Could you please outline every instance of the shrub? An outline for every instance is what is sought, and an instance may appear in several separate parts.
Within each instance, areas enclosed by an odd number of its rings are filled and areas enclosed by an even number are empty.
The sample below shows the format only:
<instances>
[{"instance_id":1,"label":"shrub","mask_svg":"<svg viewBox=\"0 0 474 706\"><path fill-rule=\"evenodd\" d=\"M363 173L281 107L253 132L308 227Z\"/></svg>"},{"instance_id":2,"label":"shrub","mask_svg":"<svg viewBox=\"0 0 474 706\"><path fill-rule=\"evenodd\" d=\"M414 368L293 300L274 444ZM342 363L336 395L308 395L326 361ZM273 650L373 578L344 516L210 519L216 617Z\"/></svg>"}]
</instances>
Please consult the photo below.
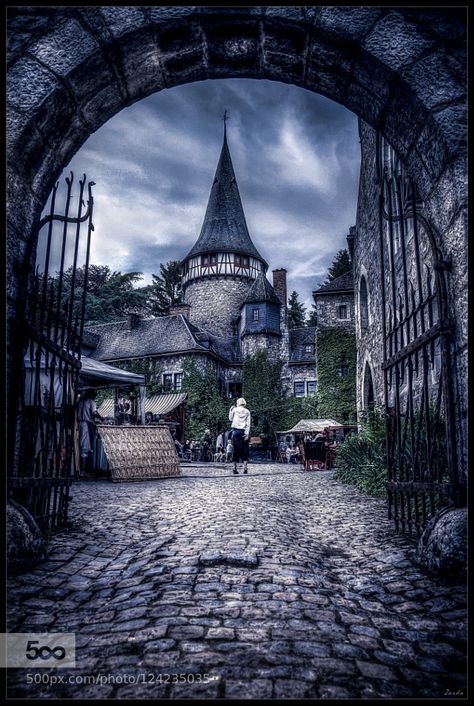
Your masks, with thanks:
<instances>
[{"instance_id":1,"label":"shrub","mask_svg":"<svg viewBox=\"0 0 474 706\"><path fill-rule=\"evenodd\" d=\"M387 463L385 441L385 426L381 416L373 413L363 425L358 434L347 438L337 447L336 458L336 478L344 483L352 484L363 492L376 497L386 497Z\"/></svg>"}]
</instances>

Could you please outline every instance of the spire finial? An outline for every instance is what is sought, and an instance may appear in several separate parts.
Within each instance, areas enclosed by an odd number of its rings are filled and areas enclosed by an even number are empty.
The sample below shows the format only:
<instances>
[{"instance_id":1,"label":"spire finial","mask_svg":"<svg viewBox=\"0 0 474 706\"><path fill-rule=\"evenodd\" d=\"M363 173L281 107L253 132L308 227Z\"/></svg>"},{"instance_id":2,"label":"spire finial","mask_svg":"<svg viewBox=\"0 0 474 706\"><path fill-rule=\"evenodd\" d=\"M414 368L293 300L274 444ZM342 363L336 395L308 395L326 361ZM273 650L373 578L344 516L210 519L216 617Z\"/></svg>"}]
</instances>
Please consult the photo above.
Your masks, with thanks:
<instances>
[{"instance_id":1,"label":"spire finial","mask_svg":"<svg viewBox=\"0 0 474 706\"><path fill-rule=\"evenodd\" d=\"M223 115L224 129L224 141L226 138L226 123L229 118L229 115L227 110L226 108Z\"/></svg>"}]
</instances>

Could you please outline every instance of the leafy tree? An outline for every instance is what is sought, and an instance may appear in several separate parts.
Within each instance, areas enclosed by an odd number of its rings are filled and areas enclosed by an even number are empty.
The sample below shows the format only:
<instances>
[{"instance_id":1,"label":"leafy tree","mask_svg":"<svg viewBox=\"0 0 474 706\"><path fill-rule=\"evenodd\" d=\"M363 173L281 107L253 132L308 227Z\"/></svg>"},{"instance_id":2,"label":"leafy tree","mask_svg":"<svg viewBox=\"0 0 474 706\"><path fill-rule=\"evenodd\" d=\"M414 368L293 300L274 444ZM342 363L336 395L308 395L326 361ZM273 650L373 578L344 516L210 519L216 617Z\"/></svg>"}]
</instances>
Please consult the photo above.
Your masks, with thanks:
<instances>
[{"instance_id":1,"label":"leafy tree","mask_svg":"<svg viewBox=\"0 0 474 706\"><path fill-rule=\"evenodd\" d=\"M90 264L88 273L85 306L85 324L89 325L120 320L131 310L146 311L146 293L143 288L138 288L134 286L142 277L142 272L132 272L124 273L113 271L107 266L99 266ZM77 268L74 277L74 309L79 311L81 306L84 282L84 268ZM73 271L72 267L64 272L61 299L63 303L70 299L73 282ZM56 277L51 280L56 292L59 284L59 273L56 273Z\"/></svg>"},{"instance_id":2,"label":"leafy tree","mask_svg":"<svg viewBox=\"0 0 474 706\"><path fill-rule=\"evenodd\" d=\"M182 391L188 394L186 405L186 436L191 439L202 440L206 429L210 429L214 441L220 430L228 427L229 423L228 418L229 404L219 393L215 372L212 365L208 363L203 373L199 368L194 359L186 359L183 363L183 378Z\"/></svg>"},{"instance_id":3,"label":"leafy tree","mask_svg":"<svg viewBox=\"0 0 474 706\"><path fill-rule=\"evenodd\" d=\"M275 431L281 430L285 420L287 400L281 379L282 362L268 362L267 350L258 350L255 354L246 358L243 368L243 393L252 415L252 435L260 435L273 437Z\"/></svg>"},{"instance_id":4,"label":"leafy tree","mask_svg":"<svg viewBox=\"0 0 474 706\"><path fill-rule=\"evenodd\" d=\"M349 251L346 249L341 249L336 255L331 266L329 267L327 276L325 284L327 284L333 280L347 272L351 271L352 267L352 263Z\"/></svg>"},{"instance_id":5,"label":"leafy tree","mask_svg":"<svg viewBox=\"0 0 474 706\"><path fill-rule=\"evenodd\" d=\"M180 303L182 298L180 261L169 261L164 265L160 263L160 275L152 274L153 282L147 289L148 293L147 303L151 314L158 316L162 316L167 315L170 306Z\"/></svg>"},{"instance_id":6,"label":"leafy tree","mask_svg":"<svg viewBox=\"0 0 474 706\"><path fill-rule=\"evenodd\" d=\"M289 329L291 329L299 327L303 327L305 324L305 315L306 309L303 304L299 300L299 296L296 291L293 291L288 301L288 325Z\"/></svg>"}]
</instances>

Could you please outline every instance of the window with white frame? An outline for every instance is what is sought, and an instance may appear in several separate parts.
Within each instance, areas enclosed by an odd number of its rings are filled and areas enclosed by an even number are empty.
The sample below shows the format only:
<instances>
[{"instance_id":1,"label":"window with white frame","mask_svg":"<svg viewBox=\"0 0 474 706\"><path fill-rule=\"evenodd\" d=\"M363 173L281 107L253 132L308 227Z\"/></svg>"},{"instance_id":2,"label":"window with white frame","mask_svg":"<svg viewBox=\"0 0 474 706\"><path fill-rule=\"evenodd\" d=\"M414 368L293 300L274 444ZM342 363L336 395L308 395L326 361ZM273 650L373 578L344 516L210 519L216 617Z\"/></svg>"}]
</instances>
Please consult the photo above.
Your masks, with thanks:
<instances>
[{"instance_id":1,"label":"window with white frame","mask_svg":"<svg viewBox=\"0 0 474 706\"><path fill-rule=\"evenodd\" d=\"M308 396L316 394L316 381L307 381L306 386L307 390L307 394Z\"/></svg>"},{"instance_id":2,"label":"window with white frame","mask_svg":"<svg viewBox=\"0 0 474 706\"><path fill-rule=\"evenodd\" d=\"M183 375L183 373L175 373L174 376L174 390L177 391L181 391L182 387Z\"/></svg>"}]
</instances>

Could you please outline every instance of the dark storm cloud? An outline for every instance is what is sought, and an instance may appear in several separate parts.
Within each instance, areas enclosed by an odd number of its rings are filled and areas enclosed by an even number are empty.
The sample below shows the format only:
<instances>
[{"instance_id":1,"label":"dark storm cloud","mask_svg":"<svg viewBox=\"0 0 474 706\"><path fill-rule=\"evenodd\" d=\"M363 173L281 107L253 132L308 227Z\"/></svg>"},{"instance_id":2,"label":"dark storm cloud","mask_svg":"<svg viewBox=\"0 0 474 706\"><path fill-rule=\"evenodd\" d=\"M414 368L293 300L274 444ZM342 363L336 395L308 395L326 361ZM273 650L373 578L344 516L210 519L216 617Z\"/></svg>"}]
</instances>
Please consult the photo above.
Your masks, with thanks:
<instances>
[{"instance_id":1,"label":"dark storm cloud","mask_svg":"<svg viewBox=\"0 0 474 706\"><path fill-rule=\"evenodd\" d=\"M89 138L68 167L78 174L84 172L95 181L95 230L91 258L94 264L109 264L113 269L143 271L146 282L158 271L160 262L183 258L198 237L222 144L224 108L229 111L228 140L250 233L255 244L272 269L284 266L288 269L289 291L296 289L307 306L311 305L311 291L322 282L336 252L346 246L345 236L355 219L360 157L356 116L334 102L296 87L274 82L235 79L198 82L160 92L123 110Z\"/></svg>"}]
</instances>

